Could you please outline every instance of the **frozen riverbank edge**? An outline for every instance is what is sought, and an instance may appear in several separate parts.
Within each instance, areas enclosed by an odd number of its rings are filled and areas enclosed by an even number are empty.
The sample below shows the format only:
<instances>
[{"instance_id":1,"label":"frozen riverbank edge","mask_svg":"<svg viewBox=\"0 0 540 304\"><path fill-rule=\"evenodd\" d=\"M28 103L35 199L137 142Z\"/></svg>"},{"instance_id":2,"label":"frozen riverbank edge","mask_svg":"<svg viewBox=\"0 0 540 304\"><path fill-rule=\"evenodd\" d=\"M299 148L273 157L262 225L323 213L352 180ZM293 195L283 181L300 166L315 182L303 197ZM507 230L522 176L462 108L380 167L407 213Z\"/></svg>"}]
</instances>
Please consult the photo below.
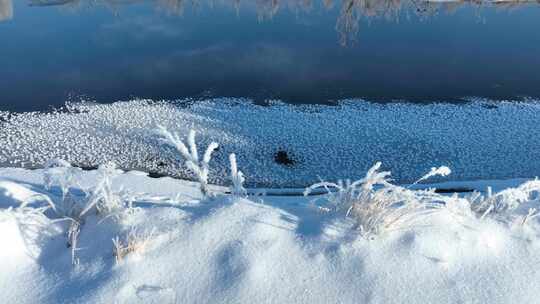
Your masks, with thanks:
<instances>
[{"instance_id":1,"label":"frozen riverbank edge","mask_svg":"<svg viewBox=\"0 0 540 304\"><path fill-rule=\"evenodd\" d=\"M4 166L40 167L49 159L60 158L82 167L94 167L111 160L121 167L182 178L192 178L175 151L158 140L155 131L158 123L185 137L190 129L196 129L202 147L211 141L219 142L220 148L211 164L210 181L215 184L224 184L223 176L227 176L228 153L236 153L248 186L273 188L290 187L304 187L321 179L332 181L359 177L377 161L383 160L385 169L391 170L397 183L410 183L433 167L443 165L450 167L453 172L449 179L455 181L518 178L540 176L540 149L540 103L534 99L526 102L495 101L475 99L463 104L436 103L432 104L393 103L383 104L358 100L341 102L334 106L314 105L289 105L274 101L268 106L255 105L250 100L221 98L201 101L156 102L147 100L137 100L107 104L86 103L70 105L60 111L49 113L2 113L0 143L0 163Z\"/></svg>"}]
</instances>

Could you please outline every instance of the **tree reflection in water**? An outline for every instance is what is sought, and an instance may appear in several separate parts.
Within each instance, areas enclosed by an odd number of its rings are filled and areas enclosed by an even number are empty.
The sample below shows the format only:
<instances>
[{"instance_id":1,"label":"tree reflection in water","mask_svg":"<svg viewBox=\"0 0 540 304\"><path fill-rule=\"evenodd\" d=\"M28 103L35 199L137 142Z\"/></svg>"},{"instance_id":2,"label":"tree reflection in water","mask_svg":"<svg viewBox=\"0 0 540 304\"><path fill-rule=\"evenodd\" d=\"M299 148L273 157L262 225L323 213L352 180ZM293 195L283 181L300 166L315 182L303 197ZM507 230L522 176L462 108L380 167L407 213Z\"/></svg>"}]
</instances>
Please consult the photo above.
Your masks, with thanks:
<instances>
[{"instance_id":1,"label":"tree reflection in water","mask_svg":"<svg viewBox=\"0 0 540 304\"><path fill-rule=\"evenodd\" d=\"M13 18L13 5L11 0L0 0L0 22L9 20Z\"/></svg>"},{"instance_id":2,"label":"tree reflection in water","mask_svg":"<svg viewBox=\"0 0 540 304\"><path fill-rule=\"evenodd\" d=\"M312 10L315 4L319 4L327 11L338 9L339 13L336 22L336 30L339 35L339 40L342 45L346 45L356 42L360 29L360 21L364 19L383 18L390 20L398 20L402 11L424 18L434 16L441 12L452 13L460 7L466 5L475 6L479 8L486 6L493 6L505 8L511 8L528 4L540 4L540 0L506 0L498 1L476 0L450 0L446 1L426 0L320 0L320 3L314 3L315 0L255 0L251 2L247 0L191 0L152 0L156 8L168 14L182 16L186 11L186 6L189 6L195 10L204 4L213 7L217 4L232 6L238 15L242 4L250 7L254 6L260 23L271 19L281 10L288 9L295 12L308 12ZM101 5L109 7L116 12L120 7L146 1L142 0L30 0L29 5L34 6L65 6L79 9L86 4L90 6ZM13 12L11 0L0 0L0 21L12 18Z\"/></svg>"}]
</instances>

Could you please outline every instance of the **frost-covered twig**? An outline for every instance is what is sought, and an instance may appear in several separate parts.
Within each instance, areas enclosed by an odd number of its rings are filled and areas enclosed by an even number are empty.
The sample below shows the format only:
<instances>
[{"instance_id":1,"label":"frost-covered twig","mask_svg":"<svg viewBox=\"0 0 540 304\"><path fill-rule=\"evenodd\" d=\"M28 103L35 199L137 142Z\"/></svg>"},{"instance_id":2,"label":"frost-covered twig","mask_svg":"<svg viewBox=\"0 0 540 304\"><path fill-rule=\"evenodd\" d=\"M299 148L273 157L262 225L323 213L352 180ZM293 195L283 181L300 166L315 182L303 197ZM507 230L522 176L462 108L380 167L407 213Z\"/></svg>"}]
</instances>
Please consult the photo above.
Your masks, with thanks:
<instances>
[{"instance_id":1,"label":"frost-covered twig","mask_svg":"<svg viewBox=\"0 0 540 304\"><path fill-rule=\"evenodd\" d=\"M521 226L525 226L529 221L535 218L540 217L540 212L538 209L534 208L529 208L528 213L520 218L518 221L518 222Z\"/></svg>"},{"instance_id":2,"label":"frost-covered twig","mask_svg":"<svg viewBox=\"0 0 540 304\"><path fill-rule=\"evenodd\" d=\"M205 196L209 194L208 184L209 162L211 159L212 153L220 146L215 142L211 142L204 153L202 161L199 158L195 138L196 133L193 129L189 133L187 142L189 146L186 146L177 133L170 133L165 127L158 125L158 132L165 142L175 148L182 156L185 160L185 163L188 169L193 173L200 184L201 191Z\"/></svg>"},{"instance_id":3,"label":"frost-covered twig","mask_svg":"<svg viewBox=\"0 0 540 304\"><path fill-rule=\"evenodd\" d=\"M135 228L131 228L124 238L120 239L119 235L112 239L113 245L113 255L115 258L117 263L119 263L129 254L135 253L140 254L144 253L147 249L149 244L155 233L155 229L153 229L148 232L140 232Z\"/></svg>"},{"instance_id":4,"label":"frost-covered twig","mask_svg":"<svg viewBox=\"0 0 540 304\"><path fill-rule=\"evenodd\" d=\"M76 255L76 254L79 249L77 245L78 245L78 240L81 227L82 223L77 219L69 218L70 222L70 223L67 234L67 238L68 240L67 245L71 250L71 255L72 265L74 265L79 264L79 260Z\"/></svg>"},{"instance_id":5,"label":"frost-covered twig","mask_svg":"<svg viewBox=\"0 0 540 304\"><path fill-rule=\"evenodd\" d=\"M443 166L436 168L437 167L432 167L430 171L419 179L409 186L410 187L417 184L422 181L430 178L434 176L447 176L452 173L451 172L450 168L449 168L445 166Z\"/></svg>"},{"instance_id":6,"label":"frost-covered twig","mask_svg":"<svg viewBox=\"0 0 540 304\"><path fill-rule=\"evenodd\" d=\"M235 196L244 196L248 195L246 190L243 186L243 184L245 180L244 176L242 172L238 170L237 165L236 155L233 153L229 155L229 157L231 174L231 178L232 184L230 188L231 194Z\"/></svg>"}]
</instances>

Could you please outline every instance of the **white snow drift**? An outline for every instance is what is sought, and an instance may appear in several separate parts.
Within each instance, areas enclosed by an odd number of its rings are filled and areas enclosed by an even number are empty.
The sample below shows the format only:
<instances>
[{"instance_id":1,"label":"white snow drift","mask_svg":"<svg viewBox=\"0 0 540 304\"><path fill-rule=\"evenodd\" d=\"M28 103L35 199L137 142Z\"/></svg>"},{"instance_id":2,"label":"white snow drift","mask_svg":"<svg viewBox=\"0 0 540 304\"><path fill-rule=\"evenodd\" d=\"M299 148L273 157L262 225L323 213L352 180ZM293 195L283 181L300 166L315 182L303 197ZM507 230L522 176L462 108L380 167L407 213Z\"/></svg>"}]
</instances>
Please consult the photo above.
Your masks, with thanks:
<instances>
[{"instance_id":1,"label":"white snow drift","mask_svg":"<svg viewBox=\"0 0 540 304\"><path fill-rule=\"evenodd\" d=\"M505 182L493 183L494 190L465 196L444 196L429 190L420 190L389 184L387 172L379 172L380 163L373 167L362 181L342 183L342 191L316 197L244 197L238 167L231 156L232 168L230 184L234 195L225 195L226 187L208 186L213 198L201 196L200 184L167 178L150 178L143 172L111 170L109 165L93 172L62 166L39 170L0 168L0 240L5 248L0 253L0 293L5 303L406 303L537 303L540 296L540 221L535 210L540 204L540 182L535 180L501 191ZM68 203L85 206L94 201L97 196L101 209L95 204L84 213L64 213L53 207ZM77 246L70 240L71 222L65 218L78 214ZM428 175L448 173L448 168L432 169ZM74 247L77 263L72 264Z\"/></svg>"}]
</instances>

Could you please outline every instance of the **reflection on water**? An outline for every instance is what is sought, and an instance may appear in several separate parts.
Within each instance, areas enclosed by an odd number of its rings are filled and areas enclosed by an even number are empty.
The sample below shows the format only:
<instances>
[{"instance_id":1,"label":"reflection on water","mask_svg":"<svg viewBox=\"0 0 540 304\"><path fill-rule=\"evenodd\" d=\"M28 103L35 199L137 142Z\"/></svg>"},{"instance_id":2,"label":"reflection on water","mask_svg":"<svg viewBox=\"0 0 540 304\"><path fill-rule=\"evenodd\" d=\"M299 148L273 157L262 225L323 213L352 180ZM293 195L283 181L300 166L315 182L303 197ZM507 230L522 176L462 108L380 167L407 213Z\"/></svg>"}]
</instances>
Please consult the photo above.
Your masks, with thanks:
<instances>
[{"instance_id":1,"label":"reflection on water","mask_svg":"<svg viewBox=\"0 0 540 304\"><path fill-rule=\"evenodd\" d=\"M0 46L0 110L33 110L62 105L66 99L78 100L80 96L104 102L136 98L169 99L221 97L244 97L263 102L271 98L293 103L331 103L339 99L358 98L381 101L404 100L416 102L460 101L465 97L474 96L498 99L528 97L540 98L540 39L540 5L522 2L428 2L420 0L26 0L18 1L0 0L0 17L5 20L15 14L13 21L0 23L0 41L10 41Z\"/></svg>"},{"instance_id":2,"label":"reflection on water","mask_svg":"<svg viewBox=\"0 0 540 304\"><path fill-rule=\"evenodd\" d=\"M0 22L12 19L13 15L13 8L12 1L10 0L0 0Z\"/></svg>"},{"instance_id":3,"label":"reflection on water","mask_svg":"<svg viewBox=\"0 0 540 304\"><path fill-rule=\"evenodd\" d=\"M340 34L340 40L341 44L345 45L356 40L359 29L360 20L363 18L371 18L382 17L388 20L398 21L400 17L400 11L405 10L409 13L415 14L421 17L431 16L440 11L447 11L449 7L457 7L466 3L460 0L448 2L442 1L433 2L423 1L379 0L344 0L341 5L340 14L335 27Z\"/></svg>"},{"instance_id":4,"label":"reflection on water","mask_svg":"<svg viewBox=\"0 0 540 304\"><path fill-rule=\"evenodd\" d=\"M355 42L358 36L361 20L380 17L390 20L398 21L402 11L407 11L407 15L416 15L421 18L433 16L443 12L452 13L462 6L469 5L479 9L486 6L494 6L499 8L508 9L522 5L535 3L540 4L540 0L505 0L497 1L475 0L445 0L441 1L435 0L431 1L425 0L321 0L322 7L329 10L339 6L339 13L335 27L339 35L340 44L345 45ZM314 6L313 0L256 0L254 3L259 21L271 20L281 9L287 9L294 12L310 12ZM115 11L119 10L123 6L144 2L144 0L95 0L82 3L86 0L29 0L30 6L67 6L80 9L88 5L92 6L101 5L108 7ZM194 10L205 4L211 7L218 5L215 1L210 0L206 3L202 3L202 0L153 0L154 6L158 9L172 15L182 16L185 12L187 6ZM219 4L233 6L239 15L242 0L222 0ZM0 5L5 2L7 13L12 13L10 0L0 0ZM0 20L2 20L2 14L0 10ZM12 16L8 14L7 19Z\"/></svg>"}]
</instances>

